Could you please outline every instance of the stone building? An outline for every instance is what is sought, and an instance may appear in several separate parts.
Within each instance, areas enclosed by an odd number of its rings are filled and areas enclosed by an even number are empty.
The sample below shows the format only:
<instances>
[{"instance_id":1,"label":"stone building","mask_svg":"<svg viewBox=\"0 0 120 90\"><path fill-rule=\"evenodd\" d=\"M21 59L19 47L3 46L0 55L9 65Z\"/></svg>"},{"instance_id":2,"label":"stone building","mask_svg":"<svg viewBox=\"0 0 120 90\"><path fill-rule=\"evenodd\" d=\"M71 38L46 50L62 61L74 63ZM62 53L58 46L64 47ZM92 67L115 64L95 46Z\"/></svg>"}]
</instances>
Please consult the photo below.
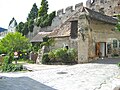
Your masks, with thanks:
<instances>
[{"instance_id":1,"label":"stone building","mask_svg":"<svg viewBox=\"0 0 120 90\"><path fill-rule=\"evenodd\" d=\"M17 31L15 30L17 25L17 22L13 17L11 21L9 24L8 29L8 33L13 32L13 33Z\"/></svg>"},{"instance_id":2,"label":"stone building","mask_svg":"<svg viewBox=\"0 0 120 90\"><path fill-rule=\"evenodd\" d=\"M78 63L81 63L90 62L90 61L100 57L110 57L113 55L120 55L120 50L119 52L120 46L120 32L115 30L115 26L118 20L110 16L105 15L100 12L97 12L88 8L84 7L82 3L75 5L75 10L72 9L72 7L69 7L64 10L68 10L64 13L63 14L63 9L58 11L57 14L57 15L54 19L52 25L52 27L54 27L52 32L47 35L48 36L54 38L55 42L55 45L50 49L54 49L59 48L66 46L69 48L74 48L77 50L78 54ZM41 38L41 35L39 35L38 38L35 39L37 39ZM56 24L54 23L57 22ZM38 40L33 40L36 41Z\"/></svg>"},{"instance_id":3,"label":"stone building","mask_svg":"<svg viewBox=\"0 0 120 90\"><path fill-rule=\"evenodd\" d=\"M87 0L86 5L87 7L91 9L102 13L110 16L113 16L117 14L120 14L120 0Z\"/></svg>"}]
</instances>

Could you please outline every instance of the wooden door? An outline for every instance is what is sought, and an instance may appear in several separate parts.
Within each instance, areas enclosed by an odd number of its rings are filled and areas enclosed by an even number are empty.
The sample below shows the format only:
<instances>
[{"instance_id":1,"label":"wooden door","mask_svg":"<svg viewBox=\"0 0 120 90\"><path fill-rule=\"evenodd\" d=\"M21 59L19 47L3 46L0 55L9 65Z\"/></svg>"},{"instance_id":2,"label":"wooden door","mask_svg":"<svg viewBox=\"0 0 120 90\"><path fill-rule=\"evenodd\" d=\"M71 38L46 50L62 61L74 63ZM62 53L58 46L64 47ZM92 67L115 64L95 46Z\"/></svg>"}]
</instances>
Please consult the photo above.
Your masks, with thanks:
<instances>
[{"instance_id":1,"label":"wooden door","mask_svg":"<svg viewBox=\"0 0 120 90\"><path fill-rule=\"evenodd\" d=\"M96 56L99 56L100 52L100 43L98 43L100 42L96 43Z\"/></svg>"}]
</instances>

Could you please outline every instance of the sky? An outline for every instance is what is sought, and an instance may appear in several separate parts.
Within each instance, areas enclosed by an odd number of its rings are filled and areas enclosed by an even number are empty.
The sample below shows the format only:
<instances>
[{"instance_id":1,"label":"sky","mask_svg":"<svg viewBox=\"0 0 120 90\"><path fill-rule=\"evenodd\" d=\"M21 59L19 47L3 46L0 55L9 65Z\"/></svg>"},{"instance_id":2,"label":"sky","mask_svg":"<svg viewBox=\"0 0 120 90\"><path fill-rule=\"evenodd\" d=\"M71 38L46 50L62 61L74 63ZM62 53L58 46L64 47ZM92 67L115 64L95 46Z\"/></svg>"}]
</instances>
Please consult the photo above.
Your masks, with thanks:
<instances>
[{"instance_id":1,"label":"sky","mask_svg":"<svg viewBox=\"0 0 120 90\"><path fill-rule=\"evenodd\" d=\"M20 21L25 22L29 12L30 12L31 9L34 3L36 3L39 9L41 2L41 0L0 0L0 27L6 28L7 30L10 20L14 17L16 19L17 23L22 22ZM65 8L69 6L75 6L75 4L77 4L81 2L85 3L84 4L85 7L86 0L47 0L49 5L49 13L53 11L56 11L60 9Z\"/></svg>"}]
</instances>

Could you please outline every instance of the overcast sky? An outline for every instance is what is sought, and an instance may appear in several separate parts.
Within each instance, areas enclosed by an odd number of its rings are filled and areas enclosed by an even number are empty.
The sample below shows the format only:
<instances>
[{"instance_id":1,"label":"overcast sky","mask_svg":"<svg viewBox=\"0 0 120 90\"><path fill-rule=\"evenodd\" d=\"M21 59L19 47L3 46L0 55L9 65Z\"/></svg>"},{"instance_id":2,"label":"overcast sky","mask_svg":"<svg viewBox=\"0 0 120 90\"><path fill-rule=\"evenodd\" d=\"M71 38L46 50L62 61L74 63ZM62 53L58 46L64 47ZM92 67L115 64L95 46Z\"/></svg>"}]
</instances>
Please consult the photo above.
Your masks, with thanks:
<instances>
[{"instance_id":1,"label":"overcast sky","mask_svg":"<svg viewBox=\"0 0 120 90\"><path fill-rule=\"evenodd\" d=\"M26 17L27 17L29 12L30 12L31 9L33 4L36 3L39 9L41 1L42 0L0 0L0 27L6 28L7 30L8 26L9 23L13 16L15 18L19 24L20 20L21 21L25 22L26 21ZM49 12L53 12L51 11L62 9L60 8L65 8L72 5L73 6L78 3L83 2L84 2L84 6L86 1L87 0L48 0L49 8Z\"/></svg>"}]
</instances>

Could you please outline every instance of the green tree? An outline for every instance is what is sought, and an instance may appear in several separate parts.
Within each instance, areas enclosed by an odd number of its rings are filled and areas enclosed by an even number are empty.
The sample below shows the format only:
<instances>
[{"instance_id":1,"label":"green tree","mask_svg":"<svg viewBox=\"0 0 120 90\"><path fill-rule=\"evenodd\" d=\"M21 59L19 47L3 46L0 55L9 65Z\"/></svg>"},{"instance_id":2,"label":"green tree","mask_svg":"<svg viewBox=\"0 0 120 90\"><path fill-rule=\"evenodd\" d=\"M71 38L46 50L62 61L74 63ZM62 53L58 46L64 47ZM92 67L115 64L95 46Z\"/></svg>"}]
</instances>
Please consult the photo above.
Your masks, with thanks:
<instances>
[{"instance_id":1,"label":"green tree","mask_svg":"<svg viewBox=\"0 0 120 90\"><path fill-rule=\"evenodd\" d=\"M119 32L120 30L120 15L116 16L118 17L118 22L116 26L116 28Z\"/></svg>"},{"instance_id":2,"label":"green tree","mask_svg":"<svg viewBox=\"0 0 120 90\"><path fill-rule=\"evenodd\" d=\"M28 50L28 49L30 46L30 44L28 40L25 36L21 36L23 35L18 32L14 32L16 33L9 33L0 41L0 45L2 46L0 49L1 51L4 47L4 51L7 53L9 53L17 51Z\"/></svg>"},{"instance_id":3,"label":"green tree","mask_svg":"<svg viewBox=\"0 0 120 90\"><path fill-rule=\"evenodd\" d=\"M21 22L17 25L16 30L17 31L21 33L23 33L23 30L24 24L25 23Z\"/></svg>"},{"instance_id":4,"label":"green tree","mask_svg":"<svg viewBox=\"0 0 120 90\"><path fill-rule=\"evenodd\" d=\"M46 0L42 0L41 2L41 6L39 10L38 11L38 15L39 17L43 16L47 14L49 8L48 7L48 1Z\"/></svg>"},{"instance_id":5,"label":"green tree","mask_svg":"<svg viewBox=\"0 0 120 90\"><path fill-rule=\"evenodd\" d=\"M23 33L21 34L26 35L29 33L28 25L28 22L25 22L24 25L23 29Z\"/></svg>"},{"instance_id":6,"label":"green tree","mask_svg":"<svg viewBox=\"0 0 120 90\"><path fill-rule=\"evenodd\" d=\"M38 9L36 3L34 3L32 8L29 14L28 13L28 17L27 20L32 19L33 21L36 17L37 19L38 13Z\"/></svg>"},{"instance_id":7,"label":"green tree","mask_svg":"<svg viewBox=\"0 0 120 90\"><path fill-rule=\"evenodd\" d=\"M28 30L31 32L33 32L34 24L34 20L30 19L28 22Z\"/></svg>"}]
</instances>

